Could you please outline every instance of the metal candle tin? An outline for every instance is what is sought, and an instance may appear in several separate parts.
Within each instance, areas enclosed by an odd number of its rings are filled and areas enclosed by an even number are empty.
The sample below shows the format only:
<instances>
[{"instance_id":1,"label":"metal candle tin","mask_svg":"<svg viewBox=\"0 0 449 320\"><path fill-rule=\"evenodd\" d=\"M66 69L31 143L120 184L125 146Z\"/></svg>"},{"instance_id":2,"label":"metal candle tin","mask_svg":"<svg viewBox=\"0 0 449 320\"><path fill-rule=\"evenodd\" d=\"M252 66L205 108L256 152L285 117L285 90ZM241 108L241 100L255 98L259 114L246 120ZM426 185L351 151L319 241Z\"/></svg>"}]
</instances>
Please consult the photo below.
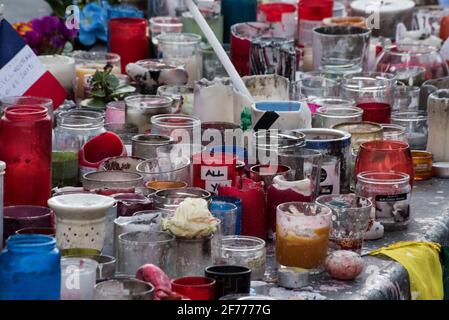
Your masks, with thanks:
<instances>
[{"instance_id":1,"label":"metal candle tin","mask_svg":"<svg viewBox=\"0 0 449 320\"><path fill-rule=\"evenodd\" d=\"M132 156L147 159L157 158L157 154L156 150L158 147L168 145L173 143L173 138L169 136L154 134L140 134L132 137Z\"/></svg>"},{"instance_id":2,"label":"metal candle tin","mask_svg":"<svg viewBox=\"0 0 449 320\"><path fill-rule=\"evenodd\" d=\"M304 129L298 130L306 135L306 143L305 148L315 150L322 152L323 156L332 156L338 158L340 161L340 191L342 194L350 192L351 164L351 134L340 130L320 128L314 129Z\"/></svg>"},{"instance_id":3,"label":"metal candle tin","mask_svg":"<svg viewBox=\"0 0 449 320\"><path fill-rule=\"evenodd\" d=\"M154 206L156 210L163 210L170 211L174 212L181 202L187 198L200 198L204 199L209 202L211 198L211 193L203 189L199 188L182 188L180 189L170 189L160 190L156 192L153 196Z\"/></svg>"}]
</instances>

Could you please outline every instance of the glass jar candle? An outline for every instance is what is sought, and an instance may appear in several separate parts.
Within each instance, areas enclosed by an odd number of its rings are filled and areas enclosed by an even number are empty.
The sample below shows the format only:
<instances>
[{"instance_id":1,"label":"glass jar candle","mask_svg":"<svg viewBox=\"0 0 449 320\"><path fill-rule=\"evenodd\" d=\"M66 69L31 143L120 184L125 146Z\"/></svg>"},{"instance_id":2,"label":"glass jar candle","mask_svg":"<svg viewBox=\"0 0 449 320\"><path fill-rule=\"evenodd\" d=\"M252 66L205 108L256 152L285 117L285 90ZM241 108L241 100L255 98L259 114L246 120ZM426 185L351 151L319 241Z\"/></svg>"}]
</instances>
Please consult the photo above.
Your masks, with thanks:
<instances>
[{"instance_id":1,"label":"glass jar candle","mask_svg":"<svg viewBox=\"0 0 449 320\"><path fill-rule=\"evenodd\" d=\"M332 128L334 125L347 122L358 122L362 121L363 109L355 107L319 107L313 120L313 128Z\"/></svg>"},{"instance_id":2,"label":"glass jar candle","mask_svg":"<svg viewBox=\"0 0 449 320\"><path fill-rule=\"evenodd\" d=\"M84 190L92 192L99 194L108 196L119 193L131 193L135 192L136 187L143 186L143 176L138 173L119 171L115 171L102 171L92 172L88 173L83 176L83 186Z\"/></svg>"},{"instance_id":3,"label":"glass jar candle","mask_svg":"<svg viewBox=\"0 0 449 320\"><path fill-rule=\"evenodd\" d=\"M251 279L254 281L263 279L264 277L266 266L266 255L265 240L256 237L242 236L224 236L218 244L220 248L215 248L214 252L213 263L217 265L238 265L247 267L251 269Z\"/></svg>"},{"instance_id":4,"label":"glass jar candle","mask_svg":"<svg viewBox=\"0 0 449 320\"><path fill-rule=\"evenodd\" d=\"M4 249L0 254L0 290L0 300L60 300L61 280L60 254L56 246L56 240L52 237L32 234L34 235L15 235L9 238Z\"/></svg>"},{"instance_id":5,"label":"glass jar candle","mask_svg":"<svg viewBox=\"0 0 449 320\"><path fill-rule=\"evenodd\" d=\"M407 143L408 143L408 140L405 132L405 128L401 126L393 124L382 124L383 132L383 140L394 140L401 141Z\"/></svg>"},{"instance_id":6,"label":"glass jar candle","mask_svg":"<svg viewBox=\"0 0 449 320\"><path fill-rule=\"evenodd\" d=\"M158 134L172 137L175 143L182 143L187 144L191 143L200 136L201 132L201 120L195 116L183 115L181 114L177 115L165 114L155 115L151 117L151 133Z\"/></svg>"},{"instance_id":7,"label":"glass jar candle","mask_svg":"<svg viewBox=\"0 0 449 320\"><path fill-rule=\"evenodd\" d=\"M297 9L295 4L289 3L266 3L258 5L258 10L257 21L269 23L270 26L273 30L273 35L277 37L294 38L296 31L296 27L295 18Z\"/></svg>"},{"instance_id":8,"label":"glass jar candle","mask_svg":"<svg viewBox=\"0 0 449 320\"><path fill-rule=\"evenodd\" d=\"M193 179L193 186L201 188L213 193L216 193L219 185L223 185L230 186L236 183L236 156L228 153L216 153L212 154L208 151L193 156L193 165L192 169Z\"/></svg>"},{"instance_id":9,"label":"glass jar candle","mask_svg":"<svg viewBox=\"0 0 449 320\"><path fill-rule=\"evenodd\" d=\"M277 176L281 176L287 179L293 175L293 173L289 167L284 165L280 165L274 164L273 165L267 164L259 165L254 165L249 168L249 178L257 182L263 181L265 190L273 183L273 179Z\"/></svg>"},{"instance_id":10,"label":"glass jar candle","mask_svg":"<svg viewBox=\"0 0 449 320\"><path fill-rule=\"evenodd\" d=\"M345 75L342 80L341 86L342 96L345 98L350 98L356 100L356 106L364 110L363 117L363 121L369 121L379 123L390 123L391 109L393 102L393 93L396 86L396 81L393 74L386 73L362 72L358 73Z\"/></svg>"},{"instance_id":11,"label":"glass jar candle","mask_svg":"<svg viewBox=\"0 0 449 320\"><path fill-rule=\"evenodd\" d=\"M149 57L149 43L148 24L148 20L141 18L114 18L109 20L109 32L108 47L110 52L118 54L121 58L121 69L126 70L127 63L132 63Z\"/></svg>"},{"instance_id":12,"label":"glass jar candle","mask_svg":"<svg viewBox=\"0 0 449 320\"><path fill-rule=\"evenodd\" d=\"M218 8L218 12L212 8L198 8L220 43L223 43L223 17L220 13ZM190 11L182 12L181 20L183 25L182 32L201 35L203 42L207 42L207 38L204 35L201 29L195 20L193 16Z\"/></svg>"},{"instance_id":13,"label":"glass jar candle","mask_svg":"<svg viewBox=\"0 0 449 320\"><path fill-rule=\"evenodd\" d=\"M61 300L93 300L94 294L94 287L96 283L96 272L98 264L95 260L71 257L63 257L61 260ZM76 281L78 285L73 285L73 277L78 277Z\"/></svg>"},{"instance_id":14,"label":"glass jar candle","mask_svg":"<svg viewBox=\"0 0 449 320\"><path fill-rule=\"evenodd\" d=\"M420 150L425 150L427 145L428 131L428 118L427 113L423 112L397 112L392 115L392 123L399 125L405 128L407 138L411 149Z\"/></svg>"},{"instance_id":15,"label":"glass jar candle","mask_svg":"<svg viewBox=\"0 0 449 320\"><path fill-rule=\"evenodd\" d=\"M209 206L209 209L214 217L220 220L220 231L223 236L228 236L236 234L237 220L237 206L233 204L228 202L218 201L212 201Z\"/></svg>"},{"instance_id":16,"label":"glass jar candle","mask_svg":"<svg viewBox=\"0 0 449 320\"><path fill-rule=\"evenodd\" d=\"M94 292L94 300L153 300L154 287L149 283L145 282L132 278L118 278L100 282L95 285Z\"/></svg>"},{"instance_id":17,"label":"glass jar candle","mask_svg":"<svg viewBox=\"0 0 449 320\"><path fill-rule=\"evenodd\" d=\"M399 141L382 140L384 141L372 141L364 142L360 147L359 153L357 155L355 166L355 175L365 171L384 171L382 172L395 171L402 172L409 175L410 181L410 185L413 185L413 164L409 144Z\"/></svg>"},{"instance_id":18,"label":"glass jar candle","mask_svg":"<svg viewBox=\"0 0 449 320\"><path fill-rule=\"evenodd\" d=\"M376 211L376 221L379 221L387 231L404 229L408 225L410 218L410 209L411 195L410 176L404 173L395 171L390 172L380 171L368 171L359 173L357 177L356 195L368 198L371 200Z\"/></svg>"},{"instance_id":19,"label":"glass jar candle","mask_svg":"<svg viewBox=\"0 0 449 320\"><path fill-rule=\"evenodd\" d=\"M278 205L277 210L276 247L276 258L280 267L295 267L310 270L317 269L323 264L327 254L332 212L331 209L321 205L301 202L289 202Z\"/></svg>"},{"instance_id":20,"label":"glass jar candle","mask_svg":"<svg viewBox=\"0 0 449 320\"><path fill-rule=\"evenodd\" d=\"M157 150L158 147L169 145L173 143L173 139L169 136L160 135L154 134L139 134L141 135L136 135L132 137L132 154L133 156L147 159L156 158L158 157Z\"/></svg>"},{"instance_id":21,"label":"glass jar candle","mask_svg":"<svg viewBox=\"0 0 449 320\"><path fill-rule=\"evenodd\" d=\"M418 181L430 179L432 177L432 173L433 157L432 153L426 151L422 151L412 150L412 157L414 169L414 181Z\"/></svg>"},{"instance_id":22,"label":"glass jar candle","mask_svg":"<svg viewBox=\"0 0 449 320\"><path fill-rule=\"evenodd\" d=\"M171 277L175 276L174 270L176 255L176 250L174 237L168 233L164 232L150 232L136 231L122 234L118 236L118 265L118 272L128 275L134 276L139 268L145 264L151 263L161 268L165 273Z\"/></svg>"},{"instance_id":23,"label":"glass jar candle","mask_svg":"<svg viewBox=\"0 0 449 320\"><path fill-rule=\"evenodd\" d=\"M392 110L393 113L398 112L414 111L418 111L419 103L420 91L420 87L416 86L410 86L407 85L403 86L396 86L394 93L394 102Z\"/></svg>"},{"instance_id":24,"label":"glass jar candle","mask_svg":"<svg viewBox=\"0 0 449 320\"><path fill-rule=\"evenodd\" d=\"M106 280L114 277L116 268L116 259L111 256L96 254L98 255L92 254L75 254L73 255L65 255L64 258L73 258L93 260L93 261L97 262L96 275L96 280L97 282Z\"/></svg>"},{"instance_id":25,"label":"glass jar candle","mask_svg":"<svg viewBox=\"0 0 449 320\"><path fill-rule=\"evenodd\" d=\"M339 84L335 81L331 79L320 73L310 72L301 75L300 79L293 84L296 95L300 94L304 96L309 98L313 98L334 97L339 95ZM312 110L313 112L316 110Z\"/></svg>"},{"instance_id":26,"label":"glass jar candle","mask_svg":"<svg viewBox=\"0 0 449 320\"><path fill-rule=\"evenodd\" d=\"M38 55L40 60L47 68L50 72L59 82L64 88L67 94L68 99L72 99L74 96L74 86L76 81L75 70L75 60L71 57L60 55Z\"/></svg>"},{"instance_id":27,"label":"glass jar candle","mask_svg":"<svg viewBox=\"0 0 449 320\"><path fill-rule=\"evenodd\" d=\"M230 40L230 52L231 60L234 65L241 76L247 76L250 74L249 65L249 57L250 51L251 41L259 37L266 35L266 36L270 35L271 30L269 24L260 22L245 22L243 23L239 23L232 25L230 29L231 33Z\"/></svg>"},{"instance_id":28,"label":"glass jar candle","mask_svg":"<svg viewBox=\"0 0 449 320\"><path fill-rule=\"evenodd\" d=\"M172 33L182 33L183 29L183 25L180 17L162 16L158 17L154 17L149 20L149 24L151 40L152 44L152 56L156 58L159 54L158 49L158 40L157 36L161 34Z\"/></svg>"},{"instance_id":29,"label":"glass jar candle","mask_svg":"<svg viewBox=\"0 0 449 320\"><path fill-rule=\"evenodd\" d=\"M56 236L58 248L63 249L93 249L101 252L105 243L106 217L109 209L115 204L112 198L100 195L85 193L83 194L74 194L62 195L53 197L48 200L48 206L54 210L56 219Z\"/></svg>"},{"instance_id":30,"label":"glass jar candle","mask_svg":"<svg viewBox=\"0 0 449 320\"><path fill-rule=\"evenodd\" d=\"M171 113L171 108L173 101L171 98L158 96L146 95L136 95L125 98L126 110L126 123L133 124L137 126L139 130L139 133L144 133L152 128L151 117L160 114Z\"/></svg>"},{"instance_id":31,"label":"glass jar candle","mask_svg":"<svg viewBox=\"0 0 449 320\"><path fill-rule=\"evenodd\" d=\"M379 140L383 140L383 129L381 125L371 122L356 122L352 123L343 123L335 125L331 128L338 130L345 131L351 134L351 142L352 154L355 155L357 154L361 144L368 141Z\"/></svg>"},{"instance_id":32,"label":"glass jar candle","mask_svg":"<svg viewBox=\"0 0 449 320\"><path fill-rule=\"evenodd\" d=\"M219 196L213 196L211 201L225 202L230 203L236 206L237 208L237 217L235 234L240 236L241 232L242 208L242 203L241 199L237 197Z\"/></svg>"},{"instance_id":33,"label":"glass jar candle","mask_svg":"<svg viewBox=\"0 0 449 320\"><path fill-rule=\"evenodd\" d=\"M173 107L174 113L181 113L189 115L193 114L194 89L192 86L172 85L162 85L157 90L157 95L169 97L173 99Z\"/></svg>"},{"instance_id":34,"label":"glass jar candle","mask_svg":"<svg viewBox=\"0 0 449 320\"><path fill-rule=\"evenodd\" d=\"M2 227L3 235L3 240L6 241L8 237L13 235L19 230L25 228L38 228L42 227L47 228L52 228L54 225L54 214L52 210L46 207L36 206L22 205L17 206L6 206L3 210L3 229Z\"/></svg>"},{"instance_id":35,"label":"glass jar candle","mask_svg":"<svg viewBox=\"0 0 449 320\"><path fill-rule=\"evenodd\" d=\"M152 201L143 195L134 193L122 193L120 194L116 194L112 196L117 202L117 217L126 216L132 216L136 212L145 210L149 210L153 209Z\"/></svg>"},{"instance_id":36,"label":"glass jar candle","mask_svg":"<svg viewBox=\"0 0 449 320\"><path fill-rule=\"evenodd\" d=\"M84 93L84 89L85 77L89 75L93 75L97 70L103 71L104 67L109 64L113 66L112 73L115 74L121 74L121 60L119 55L114 53L98 52L75 51L72 56L75 60L76 68L76 83L77 81L76 90L76 96L77 100L81 100L85 98Z\"/></svg>"},{"instance_id":37,"label":"glass jar candle","mask_svg":"<svg viewBox=\"0 0 449 320\"><path fill-rule=\"evenodd\" d=\"M214 300L214 292L215 280L210 278L198 276L188 276L171 280L171 286L173 291L184 296L185 297L192 300Z\"/></svg>"},{"instance_id":38,"label":"glass jar candle","mask_svg":"<svg viewBox=\"0 0 449 320\"><path fill-rule=\"evenodd\" d=\"M369 226L372 207L371 201L367 198L355 196L354 194L349 194L345 195L322 195L316 199L316 203L326 206L332 210L332 229L330 235L330 247L334 250L350 250L361 254L363 245L364 235Z\"/></svg>"},{"instance_id":39,"label":"glass jar candle","mask_svg":"<svg viewBox=\"0 0 449 320\"><path fill-rule=\"evenodd\" d=\"M202 76L202 54L200 45L201 41L201 37L197 34L181 33L167 33L165 34L161 34L157 36L158 46L162 58L166 60L174 60L182 62L185 66L188 76L188 85L194 85L195 81L201 80Z\"/></svg>"},{"instance_id":40,"label":"glass jar candle","mask_svg":"<svg viewBox=\"0 0 449 320\"><path fill-rule=\"evenodd\" d=\"M425 80L435 79L447 76L449 74L449 70L446 63L440 54L438 49L436 47L415 43L411 44L401 43L385 47L377 59L376 66L376 70L379 72L384 72L393 73L405 67L416 66L425 68Z\"/></svg>"},{"instance_id":41,"label":"glass jar candle","mask_svg":"<svg viewBox=\"0 0 449 320\"><path fill-rule=\"evenodd\" d=\"M125 111L126 105L124 101L115 101L111 102L106 105L105 116L105 122L108 123L125 123Z\"/></svg>"},{"instance_id":42,"label":"glass jar candle","mask_svg":"<svg viewBox=\"0 0 449 320\"><path fill-rule=\"evenodd\" d=\"M182 157L174 159L163 157L156 158L150 159L140 163L136 168L137 172L143 176L144 183L147 183L149 181L181 181L191 185L191 161L186 157Z\"/></svg>"},{"instance_id":43,"label":"glass jar candle","mask_svg":"<svg viewBox=\"0 0 449 320\"><path fill-rule=\"evenodd\" d=\"M0 159L6 163L7 169L4 180L5 188L4 197L5 205L22 205L20 204L45 206L48 199L51 195L51 186L52 182L51 175L52 133L52 121L48 113L48 109L43 106L38 104L27 106L12 106L5 108L2 118L0 120L0 134L2 138L0 153Z\"/></svg>"}]
</instances>

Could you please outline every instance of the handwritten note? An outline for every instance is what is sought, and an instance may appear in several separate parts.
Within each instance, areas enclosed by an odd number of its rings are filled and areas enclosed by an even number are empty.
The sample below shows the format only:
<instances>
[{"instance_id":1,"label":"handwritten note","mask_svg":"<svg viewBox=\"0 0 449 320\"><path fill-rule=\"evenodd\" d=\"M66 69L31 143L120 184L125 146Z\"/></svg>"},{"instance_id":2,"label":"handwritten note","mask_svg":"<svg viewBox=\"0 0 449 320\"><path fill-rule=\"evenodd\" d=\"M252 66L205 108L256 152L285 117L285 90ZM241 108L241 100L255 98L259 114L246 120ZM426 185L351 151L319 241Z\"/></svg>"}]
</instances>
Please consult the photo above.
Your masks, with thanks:
<instances>
[{"instance_id":1,"label":"handwritten note","mask_svg":"<svg viewBox=\"0 0 449 320\"><path fill-rule=\"evenodd\" d=\"M201 169L201 179L203 180L216 181L227 180L228 178L228 168L225 166L202 166Z\"/></svg>"},{"instance_id":2,"label":"handwritten note","mask_svg":"<svg viewBox=\"0 0 449 320\"><path fill-rule=\"evenodd\" d=\"M232 186L232 180L211 181L209 181L205 180L205 190L215 193L218 191L218 187L219 185L226 186Z\"/></svg>"},{"instance_id":3,"label":"handwritten note","mask_svg":"<svg viewBox=\"0 0 449 320\"><path fill-rule=\"evenodd\" d=\"M45 67L29 46L25 46L22 50L17 53L15 57L4 66L0 71L0 97L13 96L20 96L24 94L39 78L43 76L46 71Z\"/></svg>"}]
</instances>

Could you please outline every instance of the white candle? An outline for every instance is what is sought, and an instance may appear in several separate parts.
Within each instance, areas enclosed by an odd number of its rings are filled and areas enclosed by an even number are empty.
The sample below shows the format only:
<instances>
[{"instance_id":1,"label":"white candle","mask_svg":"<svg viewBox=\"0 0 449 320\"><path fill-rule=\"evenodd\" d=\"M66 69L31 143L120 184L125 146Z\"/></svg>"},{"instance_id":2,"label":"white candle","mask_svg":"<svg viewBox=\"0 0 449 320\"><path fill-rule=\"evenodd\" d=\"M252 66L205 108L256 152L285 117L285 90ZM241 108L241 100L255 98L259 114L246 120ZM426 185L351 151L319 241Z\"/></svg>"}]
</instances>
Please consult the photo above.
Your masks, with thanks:
<instances>
[{"instance_id":1,"label":"white candle","mask_svg":"<svg viewBox=\"0 0 449 320\"><path fill-rule=\"evenodd\" d=\"M75 74L75 60L70 57L58 55L44 55L39 57L42 63L47 67L50 72L60 83L64 88L69 96L69 97L73 96L74 92L74 87L76 75Z\"/></svg>"},{"instance_id":2,"label":"white candle","mask_svg":"<svg viewBox=\"0 0 449 320\"><path fill-rule=\"evenodd\" d=\"M61 258L61 300L93 300L94 294L94 287L96 283L96 271L99 264L95 261L90 259L74 258Z\"/></svg>"}]
</instances>

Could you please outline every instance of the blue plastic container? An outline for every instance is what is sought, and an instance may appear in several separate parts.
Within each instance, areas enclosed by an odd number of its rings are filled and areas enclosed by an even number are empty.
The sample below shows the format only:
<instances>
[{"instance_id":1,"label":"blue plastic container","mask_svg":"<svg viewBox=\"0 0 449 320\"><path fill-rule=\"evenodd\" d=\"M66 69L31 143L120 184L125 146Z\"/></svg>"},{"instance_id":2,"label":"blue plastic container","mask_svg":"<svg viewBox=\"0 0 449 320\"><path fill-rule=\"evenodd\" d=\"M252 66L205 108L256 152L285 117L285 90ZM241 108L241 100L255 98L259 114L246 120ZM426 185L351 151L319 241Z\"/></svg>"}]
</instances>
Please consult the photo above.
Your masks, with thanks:
<instances>
[{"instance_id":1,"label":"blue plastic container","mask_svg":"<svg viewBox=\"0 0 449 320\"><path fill-rule=\"evenodd\" d=\"M56 241L53 237L42 235L28 234L30 235L16 235L12 236L7 240L5 249L0 253L0 300L60 300L61 277L60 264L61 257L56 245Z\"/></svg>"},{"instance_id":2,"label":"blue plastic container","mask_svg":"<svg viewBox=\"0 0 449 320\"><path fill-rule=\"evenodd\" d=\"M241 199L237 198L238 197L224 196L213 196L212 199L212 203L217 202L226 202L234 204L237 208L237 215L236 226L235 235L241 235L241 231L242 211L242 204Z\"/></svg>"}]
</instances>

